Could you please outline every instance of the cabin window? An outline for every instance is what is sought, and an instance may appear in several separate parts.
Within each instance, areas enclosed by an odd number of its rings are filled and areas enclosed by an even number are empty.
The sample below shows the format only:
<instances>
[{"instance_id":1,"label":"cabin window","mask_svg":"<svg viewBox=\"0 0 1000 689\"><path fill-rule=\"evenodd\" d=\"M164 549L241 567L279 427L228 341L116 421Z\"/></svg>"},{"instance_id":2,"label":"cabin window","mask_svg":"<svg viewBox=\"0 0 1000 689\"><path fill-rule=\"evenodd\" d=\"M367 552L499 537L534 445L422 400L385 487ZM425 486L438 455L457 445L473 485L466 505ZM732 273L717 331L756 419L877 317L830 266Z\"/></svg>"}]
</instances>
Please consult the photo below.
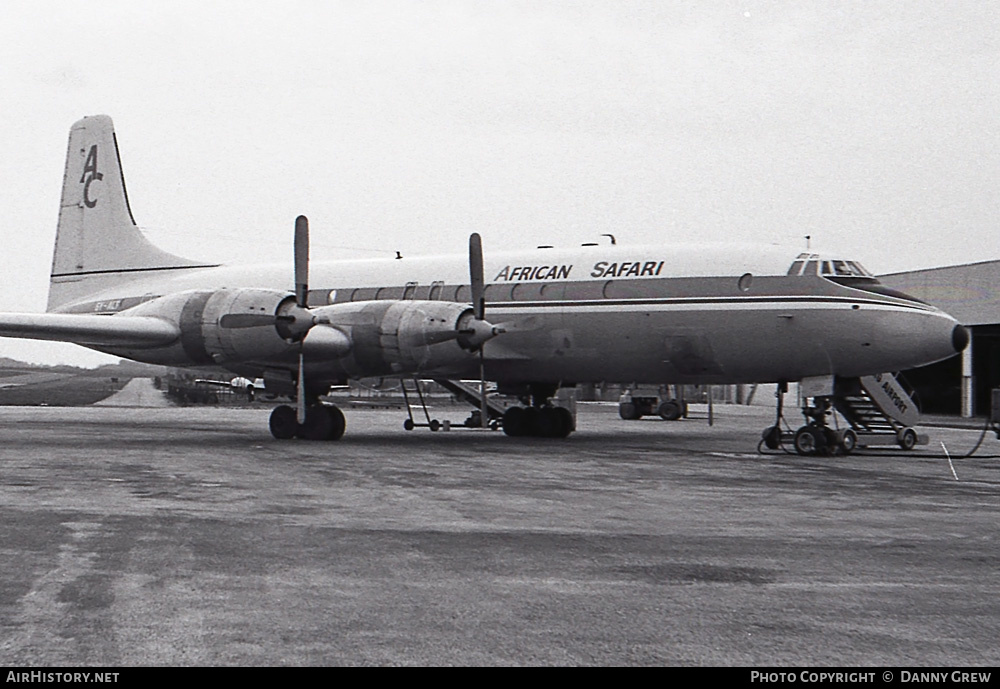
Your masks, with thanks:
<instances>
[{"instance_id":1,"label":"cabin window","mask_svg":"<svg viewBox=\"0 0 1000 689\"><path fill-rule=\"evenodd\" d=\"M751 273L746 273L740 277L738 281L738 287L740 291L745 292L749 291L752 285L753 277Z\"/></svg>"},{"instance_id":2,"label":"cabin window","mask_svg":"<svg viewBox=\"0 0 1000 689\"><path fill-rule=\"evenodd\" d=\"M440 299L440 298L444 283L441 281L432 282L429 293L428 299L433 301Z\"/></svg>"},{"instance_id":3,"label":"cabin window","mask_svg":"<svg viewBox=\"0 0 1000 689\"><path fill-rule=\"evenodd\" d=\"M329 291L327 295L327 304L333 304L336 302L337 294L337 290L335 289Z\"/></svg>"},{"instance_id":4,"label":"cabin window","mask_svg":"<svg viewBox=\"0 0 1000 689\"><path fill-rule=\"evenodd\" d=\"M796 260L791 266L788 271L787 275L791 276L795 276L800 275L802 268L805 262L801 260Z\"/></svg>"},{"instance_id":5,"label":"cabin window","mask_svg":"<svg viewBox=\"0 0 1000 689\"><path fill-rule=\"evenodd\" d=\"M811 260L807 262L803 275L816 275L818 272L818 261L814 260Z\"/></svg>"},{"instance_id":6,"label":"cabin window","mask_svg":"<svg viewBox=\"0 0 1000 689\"><path fill-rule=\"evenodd\" d=\"M404 300L413 299L417 286L418 282L407 282L404 288L402 297Z\"/></svg>"}]
</instances>

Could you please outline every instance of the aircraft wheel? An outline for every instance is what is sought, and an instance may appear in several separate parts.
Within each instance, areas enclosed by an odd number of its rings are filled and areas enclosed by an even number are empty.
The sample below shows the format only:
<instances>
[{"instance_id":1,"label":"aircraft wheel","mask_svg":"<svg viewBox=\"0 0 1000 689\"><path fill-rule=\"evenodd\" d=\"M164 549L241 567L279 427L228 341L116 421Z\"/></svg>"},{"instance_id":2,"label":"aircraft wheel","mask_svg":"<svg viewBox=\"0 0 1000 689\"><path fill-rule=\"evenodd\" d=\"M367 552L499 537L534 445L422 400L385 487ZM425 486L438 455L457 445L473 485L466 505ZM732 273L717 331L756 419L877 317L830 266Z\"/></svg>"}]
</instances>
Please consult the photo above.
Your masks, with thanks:
<instances>
[{"instance_id":1,"label":"aircraft wheel","mask_svg":"<svg viewBox=\"0 0 1000 689\"><path fill-rule=\"evenodd\" d=\"M305 422L297 427L297 436L302 439L315 441L324 440L329 438L333 429L333 420L325 407L321 406L314 406L307 408Z\"/></svg>"},{"instance_id":2,"label":"aircraft wheel","mask_svg":"<svg viewBox=\"0 0 1000 689\"><path fill-rule=\"evenodd\" d=\"M628 402L624 402L619 405L619 414L622 419L629 420L636 420L640 418L637 407L634 403Z\"/></svg>"},{"instance_id":3,"label":"aircraft wheel","mask_svg":"<svg viewBox=\"0 0 1000 689\"><path fill-rule=\"evenodd\" d=\"M825 438L820 430L810 426L804 426L796 432L794 440L794 445L796 452L800 455L813 455L822 449L825 445Z\"/></svg>"},{"instance_id":4,"label":"aircraft wheel","mask_svg":"<svg viewBox=\"0 0 1000 689\"><path fill-rule=\"evenodd\" d=\"M432 432L436 432L440 429L441 425L437 419L432 419L429 424L429 427Z\"/></svg>"},{"instance_id":5,"label":"aircraft wheel","mask_svg":"<svg viewBox=\"0 0 1000 689\"><path fill-rule=\"evenodd\" d=\"M839 443L839 448L842 454L847 455L851 454L856 448L858 443L858 439L856 434L851 428L844 431Z\"/></svg>"},{"instance_id":6,"label":"aircraft wheel","mask_svg":"<svg viewBox=\"0 0 1000 689\"><path fill-rule=\"evenodd\" d=\"M917 434L913 428L905 428L898 436L898 445L904 450L908 451L913 450L917 443Z\"/></svg>"},{"instance_id":7,"label":"aircraft wheel","mask_svg":"<svg viewBox=\"0 0 1000 689\"><path fill-rule=\"evenodd\" d=\"M524 407L513 406L506 410L503 416L502 423L502 427L505 434L512 437L520 437L528 434L526 411Z\"/></svg>"},{"instance_id":8,"label":"aircraft wheel","mask_svg":"<svg viewBox=\"0 0 1000 689\"><path fill-rule=\"evenodd\" d=\"M342 411L336 406L332 405L324 407L331 420L331 429L326 439L329 440L339 440L343 436L346 429L346 420Z\"/></svg>"},{"instance_id":9,"label":"aircraft wheel","mask_svg":"<svg viewBox=\"0 0 1000 689\"><path fill-rule=\"evenodd\" d=\"M404 420L403 426L405 430L410 431L414 430L415 426L413 420L408 418L409 419Z\"/></svg>"},{"instance_id":10,"label":"aircraft wheel","mask_svg":"<svg viewBox=\"0 0 1000 689\"><path fill-rule=\"evenodd\" d=\"M682 414L682 409L680 404L674 400L669 400L660 404L658 408L658 413L661 418L668 421L672 421L681 418Z\"/></svg>"},{"instance_id":11,"label":"aircraft wheel","mask_svg":"<svg viewBox=\"0 0 1000 689\"><path fill-rule=\"evenodd\" d=\"M554 408L546 407L537 410L535 414L534 432L532 435L549 438L558 437L561 430L561 421L559 416Z\"/></svg>"},{"instance_id":12,"label":"aircraft wheel","mask_svg":"<svg viewBox=\"0 0 1000 689\"><path fill-rule=\"evenodd\" d=\"M769 449L774 450L778 449L780 445L781 435L780 428L777 426L773 426L768 428L761 434L765 445Z\"/></svg>"},{"instance_id":13,"label":"aircraft wheel","mask_svg":"<svg viewBox=\"0 0 1000 689\"><path fill-rule=\"evenodd\" d=\"M270 416L269 423L270 430L274 438L281 440L291 439L295 436L298 429L298 425L296 415L296 410L288 405L280 405L273 410Z\"/></svg>"},{"instance_id":14,"label":"aircraft wheel","mask_svg":"<svg viewBox=\"0 0 1000 689\"><path fill-rule=\"evenodd\" d=\"M540 418L541 409L534 407L527 407L523 410L524 425L521 435L531 437L540 437L542 433Z\"/></svg>"},{"instance_id":15,"label":"aircraft wheel","mask_svg":"<svg viewBox=\"0 0 1000 689\"><path fill-rule=\"evenodd\" d=\"M567 438L575 429L575 420L571 411L563 407L556 407L554 410L558 426L558 433L553 437L562 438Z\"/></svg>"}]
</instances>

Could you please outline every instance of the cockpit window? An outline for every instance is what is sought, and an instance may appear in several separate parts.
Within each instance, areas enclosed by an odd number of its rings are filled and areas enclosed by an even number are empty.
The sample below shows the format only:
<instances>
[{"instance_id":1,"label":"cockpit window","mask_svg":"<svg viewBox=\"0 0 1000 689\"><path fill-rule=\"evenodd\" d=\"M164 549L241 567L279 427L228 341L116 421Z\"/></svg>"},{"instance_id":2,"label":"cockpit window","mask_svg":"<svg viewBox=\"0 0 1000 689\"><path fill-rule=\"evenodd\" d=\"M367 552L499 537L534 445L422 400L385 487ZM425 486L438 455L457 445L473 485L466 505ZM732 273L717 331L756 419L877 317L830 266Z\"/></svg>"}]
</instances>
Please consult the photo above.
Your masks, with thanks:
<instances>
[{"instance_id":1,"label":"cockpit window","mask_svg":"<svg viewBox=\"0 0 1000 689\"><path fill-rule=\"evenodd\" d=\"M854 272L852 274L854 275L868 277L874 277L872 273L871 273L857 262L849 261L848 260L848 264Z\"/></svg>"},{"instance_id":2,"label":"cockpit window","mask_svg":"<svg viewBox=\"0 0 1000 689\"><path fill-rule=\"evenodd\" d=\"M874 276L856 262L852 261L838 260L824 260L822 263L822 269L820 274L824 277L838 277L865 278L874 279Z\"/></svg>"},{"instance_id":3,"label":"cockpit window","mask_svg":"<svg viewBox=\"0 0 1000 689\"><path fill-rule=\"evenodd\" d=\"M829 259L821 260L818 254L803 253L798 255L796 259L789 268L787 275L792 276L802 275L807 276L813 276L818 275L829 278L865 278L873 281L875 277L860 264L854 261Z\"/></svg>"}]
</instances>

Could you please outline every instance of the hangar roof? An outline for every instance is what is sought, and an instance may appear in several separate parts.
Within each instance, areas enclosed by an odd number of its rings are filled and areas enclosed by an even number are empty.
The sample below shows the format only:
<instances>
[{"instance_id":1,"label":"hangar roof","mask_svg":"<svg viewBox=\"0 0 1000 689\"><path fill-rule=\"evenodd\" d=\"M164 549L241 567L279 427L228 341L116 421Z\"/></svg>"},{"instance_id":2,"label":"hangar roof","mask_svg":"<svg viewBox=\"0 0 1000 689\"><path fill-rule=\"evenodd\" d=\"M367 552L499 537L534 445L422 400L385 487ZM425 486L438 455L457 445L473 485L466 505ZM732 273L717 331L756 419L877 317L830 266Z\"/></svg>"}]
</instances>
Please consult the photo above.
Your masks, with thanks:
<instances>
[{"instance_id":1,"label":"hangar roof","mask_svg":"<svg viewBox=\"0 0 1000 689\"><path fill-rule=\"evenodd\" d=\"M989 261L890 274L879 276L879 280L886 285L937 306L954 317L964 325L1000 324L1000 260Z\"/></svg>"}]
</instances>

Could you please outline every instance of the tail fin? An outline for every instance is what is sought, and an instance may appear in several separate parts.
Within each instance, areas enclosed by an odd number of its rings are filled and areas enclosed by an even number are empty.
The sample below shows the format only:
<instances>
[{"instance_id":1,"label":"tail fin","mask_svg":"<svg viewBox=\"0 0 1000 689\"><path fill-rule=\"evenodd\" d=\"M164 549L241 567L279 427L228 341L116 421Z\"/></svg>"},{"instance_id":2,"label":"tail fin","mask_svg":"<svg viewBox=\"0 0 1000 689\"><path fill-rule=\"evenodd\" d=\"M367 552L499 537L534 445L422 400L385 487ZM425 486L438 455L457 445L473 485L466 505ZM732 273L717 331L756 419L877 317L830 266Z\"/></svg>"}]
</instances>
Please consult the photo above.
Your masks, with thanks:
<instances>
[{"instance_id":1,"label":"tail fin","mask_svg":"<svg viewBox=\"0 0 1000 689\"><path fill-rule=\"evenodd\" d=\"M135 278L137 273L197 267L205 265L163 252L148 241L133 220L126 193L112 120L103 114L84 118L71 126L50 282L48 310L52 311L70 302Z\"/></svg>"}]
</instances>

